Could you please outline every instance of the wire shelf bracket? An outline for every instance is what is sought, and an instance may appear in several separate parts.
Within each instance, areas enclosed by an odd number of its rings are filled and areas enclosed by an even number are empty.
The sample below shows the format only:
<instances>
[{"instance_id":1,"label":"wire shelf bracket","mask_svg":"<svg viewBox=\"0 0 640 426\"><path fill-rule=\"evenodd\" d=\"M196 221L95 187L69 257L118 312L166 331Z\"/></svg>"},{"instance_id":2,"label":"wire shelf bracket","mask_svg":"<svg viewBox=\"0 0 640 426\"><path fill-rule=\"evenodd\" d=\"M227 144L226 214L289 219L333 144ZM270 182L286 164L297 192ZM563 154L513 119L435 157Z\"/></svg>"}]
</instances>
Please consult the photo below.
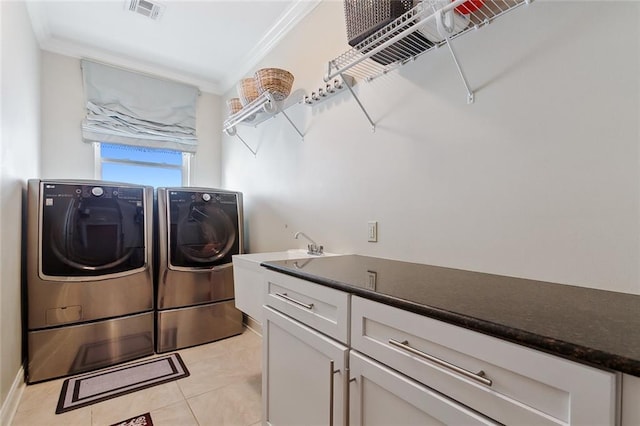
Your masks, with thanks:
<instances>
[{"instance_id":1,"label":"wire shelf bracket","mask_svg":"<svg viewBox=\"0 0 640 426\"><path fill-rule=\"evenodd\" d=\"M375 123L374 123L364 107L359 99L356 95L348 81L345 79L342 72L341 71L338 75L342 78L346 87L353 97L364 114L371 126L372 132L375 132Z\"/></svg>"},{"instance_id":2,"label":"wire shelf bracket","mask_svg":"<svg viewBox=\"0 0 640 426\"><path fill-rule=\"evenodd\" d=\"M256 127L261 123L281 113L301 138L304 142L304 135L298 128L284 110L294 104L288 104L284 101L280 102L276 101L269 92L264 92L257 98L245 106L239 111L228 118L223 124L223 132L230 136L236 136L253 155L257 157L257 150L252 149L250 145L238 134L237 125L249 125Z\"/></svg>"},{"instance_id":3,"label":"wire shelf bracket","mask_svg":"<svg viewBox=\"0 0 640 426\"><path fill-rule=\"evenodd\" d=\"M453 47L452 40L462 35L485 26L498 17L524 4L530 4L533 0L485 0L471 10L467 8L470 3L466 0L454 0L449 3L441 0L421 0L411 9L384 27L375 32L352 48L328 63L328 71L323 80L327 81L348 71L350 75L361 77L366 81L370 81L414 60L423 54L446 44L467 92L467 103L472 104L475 99L475 95L468 82L466 75ZM406 38L416 32L420 32L421 45L415 42L416 38ZM370 118L355 95L354 96L370 122ZM453 11L460 7L464 9L464 15Z\"/></svg>"},{"instance_id":4,"label":"wire shelf bracket","mask_svg":"<svg viewBox=\"0 0 640 426\"><path fill-rule=\"evenodd\" d=\"M250 145L237 133L237 128L236 130L235 126L228 129L225 129L225 133L229 135L230 136L236 136L244 145L253 155L255 158L257 155L257 150L252 149Z\"/></svg>"},{"instance_id":5,"label":"wire shelf bracket","mask_svg":"<svg viewBox=\"0 0 640 426\"><path fill-rule=\"evenodd\" d=\"M463 69L460 64L450 39L448 35L445 35L446 44L449 49L452 59L455 65L464 85L467 92L467 104L471 104L475 101L475 96L469 84ZM441 11L437 19L441 21L445 20L444 15Z\"/></svg>"}]
</instances>

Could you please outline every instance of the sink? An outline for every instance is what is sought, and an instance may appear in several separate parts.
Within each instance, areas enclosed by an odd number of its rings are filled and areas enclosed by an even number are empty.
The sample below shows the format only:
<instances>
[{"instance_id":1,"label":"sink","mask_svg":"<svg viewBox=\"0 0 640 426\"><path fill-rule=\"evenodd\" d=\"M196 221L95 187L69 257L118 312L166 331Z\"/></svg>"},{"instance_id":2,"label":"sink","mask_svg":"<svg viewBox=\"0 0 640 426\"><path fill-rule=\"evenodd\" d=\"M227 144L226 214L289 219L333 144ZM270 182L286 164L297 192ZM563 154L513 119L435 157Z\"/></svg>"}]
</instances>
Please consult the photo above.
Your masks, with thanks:
<instances>
[{"instance_id":1,"label":"sink","mask_svg":"<svg viewBox=\"0 0 640 426\"><path fill-rule=\"evenodd\" d=\"M307 250L303 249L290 249L282 253L287 253L288 258L276 259L269 259L272 260L280 260L300 258L315 257L332 256L336 256L340 254L328 253L325 252L319 255L313 254L309 254Z\"/></svg>"},{"instance_id":2,"label":"sink","mask_svg":"<svg viewBox=\"0 0 640 426\"><path fill-rule=\"evenodd\" d=\"M339 254L329 253L324 253L321 255L312 255L308 254L306 249L290 249L285 251L275 252L256 253L236 255L233 256L234 287L236 308L248 315L258 323L262 323L262 309L264 294L264 285L263 274L264 268L259 265L263 262L270 261L312 258L330 256L339 256Z\"/></svg>"},{"instance_id":3,"label":"sink","mask_svg":"<svg viewBox=\"0 0 640 426\"><path fill-rule=\"evenodd\" d=\"M272 261L294 259L314 257L332 256L336 256L340 254L328 253L324 253L320 255L309 255L306 249L289 249L285 251L275 252L256 253L237 255L233 256L234 265L237 261L243 264L248 263L255 263L259 266L261 262Z\"/></svg>"}]
</instances>

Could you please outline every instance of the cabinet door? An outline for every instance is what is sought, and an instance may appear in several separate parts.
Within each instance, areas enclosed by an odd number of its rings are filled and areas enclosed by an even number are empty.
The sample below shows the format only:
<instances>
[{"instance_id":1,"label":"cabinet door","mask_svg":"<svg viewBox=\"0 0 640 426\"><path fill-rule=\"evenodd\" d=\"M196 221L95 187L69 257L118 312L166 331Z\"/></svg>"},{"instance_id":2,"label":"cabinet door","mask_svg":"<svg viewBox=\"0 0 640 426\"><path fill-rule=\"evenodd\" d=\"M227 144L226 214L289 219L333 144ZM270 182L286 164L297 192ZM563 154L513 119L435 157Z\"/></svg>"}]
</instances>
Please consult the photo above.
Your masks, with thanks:
<instances>
[{"instance_id":1,"label":"cabinet door","mask_svg":"<svg viewBox=\"0 0 640 426\"><path fill-rule=\"evenodd\" d=\"M490 419L436 392L431 389L372 360L352 350L349 357L351 379L350 384L350 408L349 412L351 425L381 426L422 425L498 425Z\"/></svg>"},{"instance_id":2,"label":"cabinet door","mask_svg":"<svg viewBox=\"0 0 640 426\"><path fill-rule=\"evenodd\" d=\"M266 424L281 426L288 425L346 425L346 395L347 377L346 370L348 351L346 347L308 327L268 307L264 307L263 314L263 418Z\"/></svg>"},{"instance_id":3,"label":"cabinet door","mask_svg":"<svg viewBox=\"0 0 640 426\"><path fill-rule=\"evenodd\" d=\"M633 376L626 374L622 375L622 391L621 414L621 426L635 426L640 425L640 404L637 403L640 401L640 377Z\"/></svg>"}]
</instances>

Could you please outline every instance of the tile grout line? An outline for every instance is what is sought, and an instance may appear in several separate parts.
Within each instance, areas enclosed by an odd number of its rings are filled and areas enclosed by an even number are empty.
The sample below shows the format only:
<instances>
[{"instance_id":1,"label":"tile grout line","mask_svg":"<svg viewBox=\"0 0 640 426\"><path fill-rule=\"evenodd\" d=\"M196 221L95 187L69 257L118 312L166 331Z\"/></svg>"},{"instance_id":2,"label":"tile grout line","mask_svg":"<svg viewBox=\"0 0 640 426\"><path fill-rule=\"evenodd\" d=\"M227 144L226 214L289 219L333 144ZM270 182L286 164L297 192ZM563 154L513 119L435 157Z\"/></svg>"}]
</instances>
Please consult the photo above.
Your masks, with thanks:
<instances>
[{"instance_id":1,"label":"tile grout line","mask_svg":"<svg viewBox=\"0 0 640 426\"><path fill-rule=\"evenodd\" d=\"M198 426L200 426L200 423L190 404L189 403L188 399L185 399L185 401L189 410L190 411L193 418Z\"/></svg>"},{"instance_id":2,"label":"tile grout line","mask_svg":"<svg viewBox=\"0 0 640 426\"><path fill-rule=\"evenodd\" d=\"M193 408L191 408L191 404L189 404L189 400L182 389L182 386L180 386L180 380L176 380L176 384L178 385L178 390L180 390L180 393L191 414L191 416L198 426L200 426L200 422L198 421L198 417L196 417L196 413L193 412ZM191 374L191 370L190 370L186 360L183 359L184 364L187 368L188 371L189 369L189 374ZM182 354L179 355L182 357Z\"/></svg>"},{"instance_id":3,"label":"tile grout line","mask_svg":"<svg viewBox=\"0 0 640 426\"><path fill-rule=\"evenodd\" d=\"M178 389L183 397L184 401L186 404L188 409L197 425L200 426L200 423L193 410L182 388L179 383L179 380L175 382L177 382ZM187 361L184 361L186 366L189 371L189 365L187 365ZM182 353L180 356L182 357Z\"/></svg>"}]
</instances>

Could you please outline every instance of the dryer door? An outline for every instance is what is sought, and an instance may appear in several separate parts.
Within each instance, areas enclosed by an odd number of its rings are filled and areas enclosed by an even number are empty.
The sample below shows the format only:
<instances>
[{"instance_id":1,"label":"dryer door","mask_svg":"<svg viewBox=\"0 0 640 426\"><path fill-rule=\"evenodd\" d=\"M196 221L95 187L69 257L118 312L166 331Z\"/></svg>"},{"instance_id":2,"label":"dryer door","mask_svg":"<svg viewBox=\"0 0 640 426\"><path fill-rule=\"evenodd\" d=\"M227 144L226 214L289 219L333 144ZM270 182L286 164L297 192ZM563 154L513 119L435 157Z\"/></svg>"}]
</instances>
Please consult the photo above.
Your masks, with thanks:
<instances>
[{"instance_id":1,"label":"dryer door","mask_svg":"<svg viewBox=\"0 0 640 426\"><path fill-rule=\"evenodd\" d=\"M131 188L66 184L43 184L41 203L42 228L41 237L41 276L51 279L55 277L96 277L136 270L145 266L144 211L143 188Z\"/></svg>"},{"instance_id":2,"label":"dryer door","mask_svg":"<svg viewBox=\"0 0 640 426\"><path fill-rule=\"evenodd\" d=\"M182 191L171 191L169 196L170 206L170 233L169 238L170 256L170 266L178 268L209 268L213 266L231 263L233 254L238 254L239 246L238 223L238 209L235 194L203 193L186 193Z\"/></svg>"}]
</instances>

